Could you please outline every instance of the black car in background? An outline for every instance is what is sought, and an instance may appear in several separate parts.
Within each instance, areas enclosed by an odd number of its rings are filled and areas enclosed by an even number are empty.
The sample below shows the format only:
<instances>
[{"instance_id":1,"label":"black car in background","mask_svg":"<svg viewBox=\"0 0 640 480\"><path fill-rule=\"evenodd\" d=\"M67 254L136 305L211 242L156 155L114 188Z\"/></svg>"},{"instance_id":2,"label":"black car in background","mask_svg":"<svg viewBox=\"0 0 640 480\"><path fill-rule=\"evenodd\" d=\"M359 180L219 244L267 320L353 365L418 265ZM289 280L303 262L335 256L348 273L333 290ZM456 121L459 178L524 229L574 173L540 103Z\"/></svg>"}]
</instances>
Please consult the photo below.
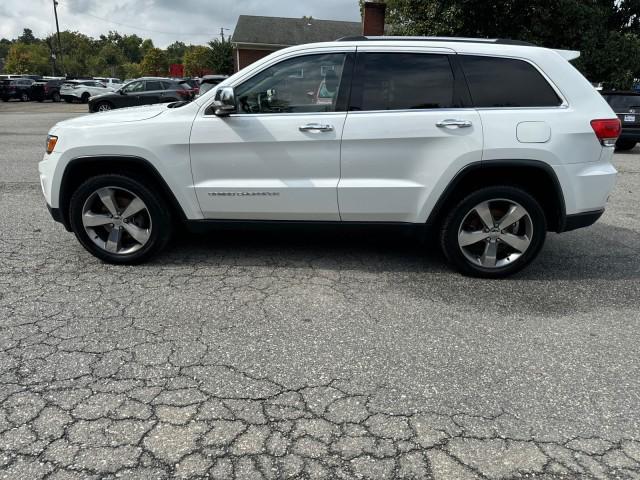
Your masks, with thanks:
<instances>
[{"instance_id":1,"label":"black car in background","mask_svg":"<svg viewBox=\"0 0 640 480\"><path fill-rule=\"evenodd\" d=\"M106 111L119 108L151 104L190 100L191 96L191 92L177 82L169 79L151 78L141 78L128 83L116 91L92 97L89 100L89 112Z\"/></svg>"},{"instance_id":2,"label":"black car in background","mask_svg":"<svg viewBox=\"0 0 640 480\"><path fill-rule=\"evenodd\" d=\"M51 100L54 102L61 102L60 89L61 86L64 82L64 80L43 80L41 81L36 81L31 88L31 98L39 102L43 102L45 100Z\"/></svg>"},{"instance_id":3,"label":"black car in background","mask_svg":"<svg viewBox=\"0 0 640 480\"><path fill-rule=\"evenodd\" d=\"M623 151L633 149L640 140L640 93L636 92L618 91L602 92L601 93L619 118L622 124L622 132L616 144L616 150Z\"/></svg>"},{"instance_id":4,"label":"black car in background","mask_svg":"<svg viewBox=\"0 0 640 480\"><path fill-rule=\"evenodd\" d=\"M206 75L201 78L200 83L200 87L198 96L202 95L213 88L224 80L229 77L225 75Z\"/></svg>"},{"instance_id":5,"label":"black car in background","mask_svg":"<svg viewBox=\"0 0 640 480\"><path fill-rule=\"evenodd\" d=\"M2 101L7 102L11 99L18 99L22 101L29 101L31 98L31 88L34 83L34 80L27 78L18 78L16 79L0 80L0 97Z\"/></svg>"}]
</instances>

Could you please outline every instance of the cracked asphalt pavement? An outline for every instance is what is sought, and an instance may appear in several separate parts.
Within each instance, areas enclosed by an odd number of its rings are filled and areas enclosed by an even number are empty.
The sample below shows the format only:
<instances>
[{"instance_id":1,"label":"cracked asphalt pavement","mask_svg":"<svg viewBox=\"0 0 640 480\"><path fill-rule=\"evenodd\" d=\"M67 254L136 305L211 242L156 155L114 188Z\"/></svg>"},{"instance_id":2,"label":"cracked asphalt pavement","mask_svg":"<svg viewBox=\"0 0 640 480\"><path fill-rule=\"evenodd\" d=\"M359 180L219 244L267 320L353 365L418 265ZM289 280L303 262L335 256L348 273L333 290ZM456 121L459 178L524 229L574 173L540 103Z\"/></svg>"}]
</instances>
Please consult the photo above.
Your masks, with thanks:
<instances>
[{"instance_id":1,"label":"cracked asphalt pavement","mask_svg":"<svg viewBox=\"0 0 640 480\"><path fill-rule=\"evenodd\" d=\"M387 232L228 229L198 236L182 234L164 255L145 265L125 268L102 264L84 251L72 236L48 217L36 171L49 126L74 114L75 105L0 104L0 479L318 478L511 479L640 479L640 150L614 158L621 175L607 212L595 227L560 235L551 234L538 261L523 273L504 281L471 280L450 271L433 247Z\"/></svg>"}]
</instances>

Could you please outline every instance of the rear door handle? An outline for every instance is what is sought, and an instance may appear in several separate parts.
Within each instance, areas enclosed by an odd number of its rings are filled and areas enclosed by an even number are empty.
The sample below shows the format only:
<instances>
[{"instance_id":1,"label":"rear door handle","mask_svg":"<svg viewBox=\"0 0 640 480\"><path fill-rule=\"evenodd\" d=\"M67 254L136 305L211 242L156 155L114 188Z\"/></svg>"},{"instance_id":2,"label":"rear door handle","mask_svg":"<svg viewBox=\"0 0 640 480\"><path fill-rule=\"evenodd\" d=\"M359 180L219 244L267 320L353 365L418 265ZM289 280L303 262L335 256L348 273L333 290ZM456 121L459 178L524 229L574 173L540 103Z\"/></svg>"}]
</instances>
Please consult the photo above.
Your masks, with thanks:
<instances>
[{"instance_id":1,"label":"rear door handle","mask_svg":"<svg viewBox=\"0 0 640 480\"><path fill-rule=\"evenodd\" d=\"M329 132L334 130L334 126L327 124L310 123L299 127L299 131L306 132Z\"/></svg>"},{"instance_id":2,"label":"rear door handle","mask_svg":"<svg viewBox=\"0 0 640 480\"><path fill-rule=\"evenodd\" d=\"M436 126L440 128L454 127L459 128L467 128L472 126L472 122L468 120L450 119L445 119L447 120L442 120L436 123Z\"/></svg>"}]
</instances>

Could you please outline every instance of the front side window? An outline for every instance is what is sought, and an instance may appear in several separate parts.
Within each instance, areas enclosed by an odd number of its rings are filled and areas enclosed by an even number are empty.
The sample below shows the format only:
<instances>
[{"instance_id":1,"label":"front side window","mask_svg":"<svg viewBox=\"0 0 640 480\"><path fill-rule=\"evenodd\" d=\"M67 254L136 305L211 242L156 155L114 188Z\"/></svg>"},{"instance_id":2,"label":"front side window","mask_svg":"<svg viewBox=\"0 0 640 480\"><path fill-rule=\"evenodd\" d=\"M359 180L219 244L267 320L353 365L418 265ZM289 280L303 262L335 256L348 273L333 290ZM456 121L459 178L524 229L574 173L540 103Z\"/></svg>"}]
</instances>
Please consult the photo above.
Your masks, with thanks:
<instances>
[{"instance_id":1,"label":"front side window","mask_svg":"<svg viewBox=\"0 0 640 480\"><path fill-rule=\"evenodd\" d=\"M447 56L438 54L400 53L358 53L353 95L350 109L370 111L385 110L426 109L449 108L454 107L454 76Z\"/></svg>"},{"instance_id":2,"label":"front side window","mask_svg":"<svg viewBox=\"0 0 640 480\"><path fill-rule=\"evenodd\" d=\"M140 81L136 81L128 84L124 87L123 86L123 90L126 94L127 93L139 92L144 90L144 82Z\"/></svg>"},{"instance_id":3,"label":"front side window","mask_svg":"<svg viewBox=\"0 0 640 480\"><path fill-rule=\"evenodd\" d=\"M285 60L262 71L235 89L235 94L238 104L238 113L291 113L314 112L335 112L346 56L343 52L334 54L308 55Z\"/></svg>"},{"instance_id":4,"label":"front side window","mask_svg":"<svg viewBox=\"0 0 640 480\"><path fill-rule=\"evenodd\" d=\"M526 61L515 59L482 56L460 55L460 59L469 87L474 106L480 108L511 107L550 107L559 106L562 102L554 90L536 68Z\"/></svg>"}]
</instances>

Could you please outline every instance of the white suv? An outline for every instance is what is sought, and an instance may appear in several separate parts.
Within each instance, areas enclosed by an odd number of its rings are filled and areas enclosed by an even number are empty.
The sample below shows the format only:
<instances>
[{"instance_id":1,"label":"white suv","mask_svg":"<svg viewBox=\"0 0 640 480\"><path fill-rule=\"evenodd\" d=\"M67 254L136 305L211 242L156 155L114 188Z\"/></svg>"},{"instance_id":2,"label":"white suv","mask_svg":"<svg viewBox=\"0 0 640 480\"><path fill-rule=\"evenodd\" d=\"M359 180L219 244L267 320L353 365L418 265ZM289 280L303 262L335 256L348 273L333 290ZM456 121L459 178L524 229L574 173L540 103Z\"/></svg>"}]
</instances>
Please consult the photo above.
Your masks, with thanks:
<instances>
[{"instance_id":1,"label":"white suv","mask_svg":"<svg viewBox=\"0 0 640 480\"><path fill-rule=\"evenodd\" d=\"M388 38L356 37L329 43L302 45L278 51L235 74L195 101L132 108L63 121L50 130L45 157L39 165L43 193L54 218L64 224L90 253L105 261L118 264L142 262L166 246L175 221L194 227L224 221L287 221L380 223L438 229L442 249L450 263L465 274L500 278L521 269L539 253L548 231L561 232L591 225L601 216L617 174L610 162L621 123L603 98L569 62L578 52L556 51L512 41L429 38Z\"/></svg>"},{"instance_id":2,"label":"white suv","mask_svg":"<svg viewBox=\"0 0 640 480\"><path fill-rule=\"evenodd\" d=\"M72 80L62 83L60 90L60 95L68 104L74 101L78 101L82 103L87 103L90 97L114 91L114 88L111 88L96 80Z\"/></svg>"}]
</instances>

